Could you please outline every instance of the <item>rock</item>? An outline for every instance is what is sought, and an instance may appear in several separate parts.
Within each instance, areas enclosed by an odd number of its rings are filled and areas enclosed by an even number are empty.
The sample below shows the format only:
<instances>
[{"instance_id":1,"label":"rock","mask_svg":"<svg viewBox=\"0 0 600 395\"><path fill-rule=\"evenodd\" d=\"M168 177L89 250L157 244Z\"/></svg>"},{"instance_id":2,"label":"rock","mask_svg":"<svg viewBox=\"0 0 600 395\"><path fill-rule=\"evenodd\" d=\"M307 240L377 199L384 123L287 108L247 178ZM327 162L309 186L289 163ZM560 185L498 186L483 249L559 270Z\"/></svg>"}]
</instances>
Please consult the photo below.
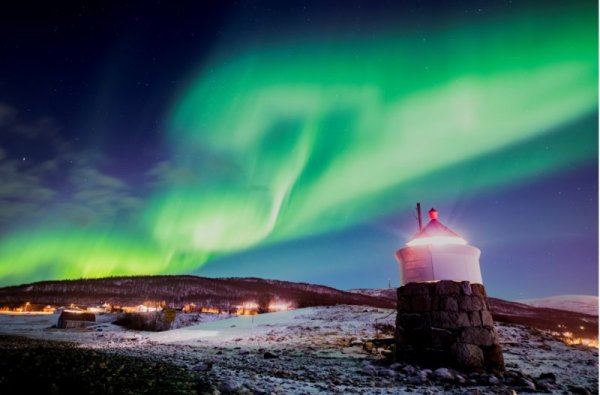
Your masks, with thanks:
<instances>
[{"instance_id":1,"label":"rock","mask_svg":"<svg viewBox=\"0 0 600 395\"><path fill-rule=\"evenodd\" d=\"M462 367L471 370L481 368L484 366L484 355L481 349L473 344L456 343L451 346L451 351L457 363Z\"/></svg>"},{"instance_id":2,"label":"rock","mask_svg":"<svg viewBox=\"0 0 600 395\"><path fill-rule=\"evenodd\" d=\"M521 382L524 387L529 391L536 391L536 385L531 381L526 379L522 379Z\"/></svg>"},{"instance_id":3,"label":"rock","mask_svg":"<svg viewBox=\"0 0 600 395\"><path fill-rule=\"evenodd\" d=\"M441 298L440 297L439 306L439 310L441 310L449 312L457 312L458 310L458 303L456 297L450 296L446 296Z\"/></svg>"},{"instance_id":4,"label":"rock","mask_svg":"<svg viewBox=\"0 0 600 395\"><path fill-rule=\"evenodd\" d=\"M398 289L398 295L401 296L428 295L429 293L429 283L409 283L399 288Z\"/></svg>"},{"instance_id":5,"label":"rock","mask_svg":"<svg viewBox=\"0 0 600 395\"><path fill-rule=\"evenodd\" d=\"M549 392L554 386L554 385L549 383L543 382L536 382L536 389L541 392Z\"/></svg>"},{"instance_id":6,"label":"rock","mask_svg":"<svg viewBox=\"0 0 600 395\"><path fill-rule=\"evenodd\" d=\"M538 378L538 380L548 381L554 383L556 382L556 377L554 373L550 372L546 373L541 373Z\"/></svg>"},{"instance_id":7,"label":"rock","mask_svg":"<svg viewBox=\"0 0 600 395\"><path fill-rule=\"evenodd\" d=\"M474 310L471 297L467 296L465 296L460 299L460 301L459 306L461 310L469 312Z\"/></svg>"},{"instance_id":8,"label":"rock","mask_svg":"<svg viewBox=\"0 0 600 395\"><path fill-rule=\"evenodd\" d=\"M221 393L228 394L234 393L240 389L241 385L233 380L229 380L224 382L219 385L218 389Z\"/></svg>"},{"instance_id":9,"label":"rock","mask_svg":"<svg viewBox=\"0 0 600 395\"><path fill-rule=\"evenodd\" d=\"M484 358L487 366L490 368L501 371L504 370L504 359L501 347L497 344L490 346L485 346L481 347L484 354Z\"/></svg>"},{"instance_id":10,"label":"rock","mask_svg":"<svg viewBox=\"0 0 600 395\"><path fill-rule=\"evenodd\" d=\"M470 325L470 320L467 312L460 312L458 313L453 313L451 314L456 314L456 326L459 327L469 327Z\"/></svg>"},{"instance_id":11,"label":"rock","mask_svg":"<svg viewBox=\"0 0 600 395\"><path fill-rule=\"evenodd\" d=\"M268 351L264 353L263 356L266 359L275 359L279 356L271 352Z\"/></svg>"},{"instance_id":12,"label":"rock","mask_svg":"<svg viewBox=\"0 0 600 395\"><path fill-rule=\"evenodd\" d=\"M470 322L467 313L463 312L452 312L438 311L431 314L432 324L437 327L445 329L455 329L461 327L470 327Z\"/></svg>"},{"instance_id":13,"label":"rock","mask_svg":"<svg viewBox=\"0 0 600 395\"><path fill-rule=\"evenodd\" d=\"M541 349L546 351L550 351L552 350L550 345L549 345L544 342L542 342L542 344L538 347Z\"/></svg>"},{"instance_id":14,"label":"rock","mask_svg":"<svg viewBox=\"0 0 600 395\"><path fill-rule=\"evenodd\" d=\"M456 382L460 384L464 384L466 381L466 379L462 376L458 374L455 377Z\"/></svg>"},{"instance_id":15,"label":"rock","mask_svg":"<svg viewBox=\"0 0 600 395\"><path fill-rule=\"evenodd\" d=\"M461 287L458 282L443 280L435 283L435 293L439 295L459 295L461 291Z\"/></svg>"},{"instance_id":16,"label":"rock","mask_svg":"<svg viewBox=\"0 0 600 395\"><path fill-rule=\"evenodd\" d=\"M471 326L479 327L483 325L482 324L481 315L479 311L469 312L469 317L471 324Z\"/></svg>"},{"instance_id":17,"label":"rock","mask_svg":"<svg viewBox=\"0 0 600 395\"><path fill-rule=\"evenodd\" d=\"M468 327L463 329L458 340L462 343L472 344L476 345L487 346L493 346L496 342L496 338L495 333L492 329L482 328Z\"/></svg>"},{"instance_id":18,"label":"rock","mask_svg":"<svg viewBox=\"0 0 600 395\"><path fill-rule=\"evenodd\" d=\"M505 377L508 378L519 378L523 377L523 373L519 371L513 370L507 370L504 374Z\"/></svg>"},{"instance_id":19,"label":"rock","mask_svg":"<svg viewBox=\"0 0 600 395\"><path fill-rule=\"evenodd\" d=\"M400 363L394 363L390 365L390 369L396 370L397 371L401 370L404 365Z\"/></svg>"},{"instance_id":20,"label":"rock","mask_svg":"<svg viewBox=\"0 0 600 395\"><path fill-rule=\"evenodd\" d=\"M489 379L488 380L489 384L493 385L497 385L500 384L500 380L494 375L490 375Z\"/></svg>"},{"instance_id":21,"label":"rock","mask_svg":"<svg viewBox=\"0 0 600 395\"><path fill-rule=\"evenodd\" d=\"M397 307L398 311L411 311L411 306L409 297L405 296L399 296L397 300Z\"/></svg>"},{"instance_id":22,"label":"rock","mask_svg":"<svg viewBox=\"0 0 600 395\"><path fill-rule=\"evenodd\" d=\"M240 350L239 353L239 355L247 355L251 353L247 350Z\"/></svg>"},{"instance_id":23,"label":"rock","mask_svg":"<svg viewBox=\"0 0 600 395\"><path fill-rule=\"evenodd\" d=\"M450 381L454 380L454 374L447 368L439 368L434 371L433 372L434 377L440 380L445 380Z\"/></svg>"},{"instance_id":24,"label":"rock","mask_svg":"<svg viewBox=\"0 0 600 395\"><path fill-rule=\"evenodd\" d=\"M431 325L431 321L430 314L426 312L421 313L403 314L401 320L404 328L411 330L420 329L428 327Z\"/></svg>"},{"instance_id":25,"label":"rock","mask_svg":"<svg viewBox=\"0 0 600 395\"><path fill-rule=\"evenodd\" d=\"M471 285L469 281L463 281L460 283L461 293L464 295L472 295Z\"/></svg>"},{"instance_id":26,"label":"rock","mask_svg":"<svg viewBox=\"0 0 600 395\"><path fill-rule=\"evenodd\" d=\"M394 377L396 376L396 372L394 370L390 369L382 369L378 371L378 376L385 377Z\"/></svg>"},{"instance_id":27,"label":"rock","mask_svg":"<svg viewBox=\"0 0 600 395\"><path fill-rule=\"evenodd\" d=\"M493 327L494 325L493 317L490 311L484 310L480 312L481 316L481 321L483 326L486 326Z\"/></svg>"},{"instance_id":28,"label":"rock","mask_svg":"<svg viewBox=\"0 0 600 395\"><path fill-rule=\"evenodd\" d=\"M470 389L472 390L468 390L465 394L466 395L481 395L481 391L478 389Z\"/></svg>"},{"instance_id":29,"label":"rock","mask_svg":"<svg viewBox=\"0 0 600 395\"><path fill-rule=\"evenodd\" d=\"M518 395L516 391L512 389L506 388L504 388L499 390L495 393L498 395Z\"/></svg>"},{"instance_id":30,"label":"rock","mask_svg":"<svg viewBox=\"0 0 600 395\"><path fill-rule=\"evenodd\" d=\"M412 311L419 312L427 311L431 310L432 306L431 304L431 300L428 294L426 295L420 295L412 297L411 304Z\"/></svg>"},{"instance_id":31,"label":"rock","mask_svg":"<svg viewBox=\"0 0 600 395\"><path fill-rule=\"evenodd\" d=\"M211 362L201 362L192 367L192 371L199 372L206 372L211 370L213 366L213 363Z\"/></svg>"},{"instance_id":32,"label":"rock","mask_svg":"<svg viewBox=\"0 0 600 395\"><path fill-rule=\"evenodd\" d=\"M370 365L366 365L362 368L362 372L367 375L372 376L372 377L377 375L377 370L374 366Z\"/></svg>"},{"instance_id":33,"label":"rock","mask_svg":"<svg viewBox=\"0 0 600 395\"><path fill-rule=\"evenodd\" d=\"M471 284L471 288L473 296L474 295L479 295L477 296L487 297L484 286L481 284Z\"/></svg>"},{"instance_id":34,"label":"rock","mask_svg":"<svg viewBox=\"0 0 600 395\"><path fill-rule=\"evenodd\" d=\"M475 311L479 311L483 309L484 303L481 296L474 295L470 297L471 299L472 309Z\"/></svg>"},{"instance_id":35,"label":"rock","mask_svg":"<svg viewBox=\"0 0 600 395\"><path fill-rule=\"evenodd\" d=\"M576 386L569 385L568 388L569 391L574 394L579 395L591 395L591 392L585 388Z\"/></svg>"},{"instance_id":36,"label":"rock","mask_svg":"<svg viewBox=\"0 0 600 395\"><path fill-rule=\"evenodd\" d=\"M265 395L269 392L261 388L253 387L252 390L252 394L255 395Z\"/></svg>"},{"instance_id":37,"label":"rock","mask_svg":"<svg viewBox=\"0 0 600 395\"><path fill-rule=\"evenodd\" d=\"M406 381L408 384L419 385L423 384L425 381L420 375L416 375L414 376L410 376Z\"/></svg>"},{"instance_id":38,"label":"rock","mask_svg":"<svg viewBox=\"0 0 600 395\"><path fill-rule=\"evenodd\" d=\"M431 345L435 347L448 347L454 342L455 338L454 334L448 330L444 329L436 328L431 328Z\"/></svg>"}]
</instances>

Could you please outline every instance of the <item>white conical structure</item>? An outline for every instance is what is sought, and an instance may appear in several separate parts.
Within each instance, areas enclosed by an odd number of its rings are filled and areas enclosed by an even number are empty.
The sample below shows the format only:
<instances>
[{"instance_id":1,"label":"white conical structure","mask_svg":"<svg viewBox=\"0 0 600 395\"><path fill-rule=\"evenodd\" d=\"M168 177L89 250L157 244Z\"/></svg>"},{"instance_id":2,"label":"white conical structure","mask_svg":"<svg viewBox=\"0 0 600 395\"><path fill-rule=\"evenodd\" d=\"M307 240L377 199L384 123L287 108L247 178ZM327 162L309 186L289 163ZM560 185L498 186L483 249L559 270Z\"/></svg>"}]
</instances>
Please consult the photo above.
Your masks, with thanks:
<instances>
[{"instance_id":1,"label":"white conical structure","mask_svg":"<svg viewBox=\"0 0 600 395\"><path fill-rule=\"evenodd\" d=\"M396 253L396 257L400 265L401 278L399 282L403 285L413 282L427 282L444 280L463 281L482 284L482 279L479 261L480 250L470 245L460 236L437 220L438 212L432 208L429 212L430 221L419 233L406 243L406 247L399 249Z\"/></svg>"}]
</instances>

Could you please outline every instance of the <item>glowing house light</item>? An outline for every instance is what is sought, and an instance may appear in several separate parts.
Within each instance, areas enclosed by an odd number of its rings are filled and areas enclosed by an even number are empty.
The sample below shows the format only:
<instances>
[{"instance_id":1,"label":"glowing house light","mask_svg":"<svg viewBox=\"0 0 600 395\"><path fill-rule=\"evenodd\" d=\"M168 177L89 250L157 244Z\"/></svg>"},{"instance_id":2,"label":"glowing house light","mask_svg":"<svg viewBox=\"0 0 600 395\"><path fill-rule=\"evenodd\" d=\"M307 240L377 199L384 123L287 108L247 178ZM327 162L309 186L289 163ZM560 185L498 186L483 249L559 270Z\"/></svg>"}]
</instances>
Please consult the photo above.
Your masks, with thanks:
<instances>
[{"instance_id":1,"label":"glowing house light","mask_svg":"<svg viewBox=\"0 0 600 395\"><path fill-rule=\"evenodd\" d=\"M450 244L459 245L466 245L467 243L465 240L459 237L437 236L431 236L433 237L428 237L415 239L408 242L405 244L408 246L436 245L452 245Z\"/></svg>"}]
</instances>

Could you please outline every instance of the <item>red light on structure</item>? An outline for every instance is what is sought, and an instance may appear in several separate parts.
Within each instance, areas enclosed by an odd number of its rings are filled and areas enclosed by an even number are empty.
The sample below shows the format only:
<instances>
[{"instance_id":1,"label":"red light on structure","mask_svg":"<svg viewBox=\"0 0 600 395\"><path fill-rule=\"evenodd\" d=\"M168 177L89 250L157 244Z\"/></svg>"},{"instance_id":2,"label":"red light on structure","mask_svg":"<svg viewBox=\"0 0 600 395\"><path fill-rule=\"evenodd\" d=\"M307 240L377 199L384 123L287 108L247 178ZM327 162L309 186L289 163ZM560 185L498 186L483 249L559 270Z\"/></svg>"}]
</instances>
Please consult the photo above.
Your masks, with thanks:
<instances>
[{"instance_id":1,"label":"red light on structure","mask_svg":"<svg viewBox=\"0 0 600 395\"><path fill-rule=\"evenodd\" d=\"M438 212L433 207L428 213L430 219L433 220L437 220L438 216Z\"/></svg>"}]
</instances>

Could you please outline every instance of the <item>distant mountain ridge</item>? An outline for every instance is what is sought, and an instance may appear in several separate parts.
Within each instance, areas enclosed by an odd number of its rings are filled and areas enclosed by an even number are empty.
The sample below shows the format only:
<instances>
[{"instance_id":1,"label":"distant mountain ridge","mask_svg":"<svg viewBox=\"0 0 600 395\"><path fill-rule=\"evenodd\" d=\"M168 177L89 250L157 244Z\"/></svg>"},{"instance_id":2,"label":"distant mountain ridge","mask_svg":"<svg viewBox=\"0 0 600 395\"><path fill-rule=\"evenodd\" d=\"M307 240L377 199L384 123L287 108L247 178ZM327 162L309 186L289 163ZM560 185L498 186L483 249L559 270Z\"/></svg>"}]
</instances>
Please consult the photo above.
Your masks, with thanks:
<instances>
[{"instance_id":1,"label":"distant mountain ridge","mask_svg":"<svg viewBox=\"0 0 600 395\"><path fill-rule=\"evenodd\" d=\"M550 308L571 311L598 316L598 296L592 295L559 295L555 296L541 298L517 300L517 302L536 307Z\"/></svg>"},{"instance_id":2,"label":"distant mountain ridge","mask_svg":"<svg viewBox=\"0 0 600 395\"><path fill-rule=\"evenodd\" d=\"M343 304L391 308L395 307L395 302L379 298L339 290L326 286L256 278L210 278L187 275L162 275L153 276L111 277L107 278L36 282L29 284L0 288L0 305L20 305L28 302L35 304L67 305L73 303L81 305L95 305L106 303L121 305L137 305L149 301L164 301L169 305L180 306L191 303L201 306L224 308L249 302L258 302L266 297L275 300L289 302L296 307L304 307Z\"/></svg>"}]
</instances>

